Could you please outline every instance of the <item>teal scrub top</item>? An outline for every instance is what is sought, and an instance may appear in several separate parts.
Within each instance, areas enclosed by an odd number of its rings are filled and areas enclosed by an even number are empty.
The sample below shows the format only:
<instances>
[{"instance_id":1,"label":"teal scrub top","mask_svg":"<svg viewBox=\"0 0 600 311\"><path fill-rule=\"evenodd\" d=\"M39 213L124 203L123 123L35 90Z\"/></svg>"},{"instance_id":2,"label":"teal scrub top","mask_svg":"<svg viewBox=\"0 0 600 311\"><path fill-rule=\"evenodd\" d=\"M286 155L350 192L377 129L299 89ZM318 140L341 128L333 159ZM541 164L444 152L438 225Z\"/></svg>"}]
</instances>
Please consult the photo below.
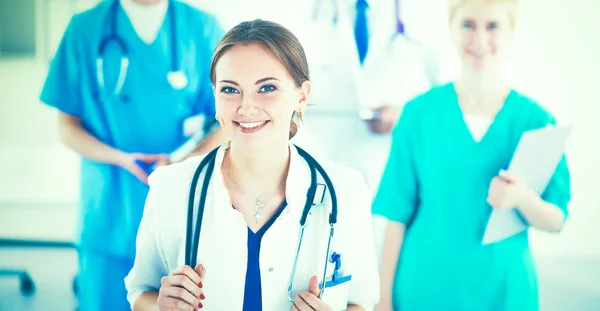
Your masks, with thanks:
<instances>
[{"instance_id":1,"label":"teal scrub top","mask_svg":"<svg viewBox=\"0 0 600 311\"><path fill-rule=\"evenodd\" d=\"M115 87L120 67L121 49L113 42L107 45L104 54L104 69L105 89L98 84L96 65L99 45L102 39L109 34L113 18L108 11L113 1L103 1L92 9L73 16L66 30L51 64L47 78L41 94L41 101L67 114L81 118L84 128L100 140L122 151L152 154L170 153L186 141L182 124L189 116L204 115L207 120L214 119L215 111L213 92L209 77L209 68L214 50L224 31L215 17L178 1L170 1L174 5L179 67L188 76L188 86L180 90L173 89L167 79L167 74L171 69L171 18L168 13L155 41L148 44L139 38L126 14L120 6L117 11L117 33L128 48L129 66L121 94L117 96L110 95ZM81 164L80 212L75 240L79 247L91 251L124 257L133 257L135 253L135 239L149 187L127 171L115 166L83 158Z\"/></svg>"},{"instance_id":2,"label":"teal scrub top","mask_svg":"<svg viewBox=\"0 0 600 311\"><path fill-rule=\"evenodd\" d=\"M483 138L478 143L473 139L462 115L454 85L450 83L432 89L407 104L393 132L391 151L373 207L373 213L407 225L395 278L393 302L397 310L525 311L538 309L536 272L528 243L528 231L523 232L500 242L489 245L482 245L483 234L492 209L486 201L490 182L501 170L507 168L521 136L525 131L541 128L556 122L553 116L529 98L512 90ZM567 215L567 204L570 199L570 175L564 155L541 198L556 205Z\"/></svg>"}]
</instances>

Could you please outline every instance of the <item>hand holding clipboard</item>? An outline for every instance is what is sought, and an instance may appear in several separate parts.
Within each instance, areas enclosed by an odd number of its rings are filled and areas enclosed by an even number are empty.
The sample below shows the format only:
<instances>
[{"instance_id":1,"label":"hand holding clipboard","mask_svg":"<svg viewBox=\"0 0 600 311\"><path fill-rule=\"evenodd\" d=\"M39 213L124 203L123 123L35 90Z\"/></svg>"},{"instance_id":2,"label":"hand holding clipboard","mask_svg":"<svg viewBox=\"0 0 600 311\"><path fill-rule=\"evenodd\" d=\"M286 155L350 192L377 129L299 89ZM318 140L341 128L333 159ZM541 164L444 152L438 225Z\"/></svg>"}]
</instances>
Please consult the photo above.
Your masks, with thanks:
<instances>
[{"instance_id":1,"label":"hand holding clipboard","mask_svg":"<svg viewBox=\"0 0 600 311\"><path fill-rule=\"evenodd\" d=\"M564 153L566 142L571 132L572 127L545 127L547 128L529 131L523 134L509 167L508 172L513 175L518 176L521 181L538 194L542 194L555 171L558 164ZM529 226L514 209L494 209L489 219L483 239L483 244L488 244L500 241L526 230Z\"/></svg>"}]
</instances>

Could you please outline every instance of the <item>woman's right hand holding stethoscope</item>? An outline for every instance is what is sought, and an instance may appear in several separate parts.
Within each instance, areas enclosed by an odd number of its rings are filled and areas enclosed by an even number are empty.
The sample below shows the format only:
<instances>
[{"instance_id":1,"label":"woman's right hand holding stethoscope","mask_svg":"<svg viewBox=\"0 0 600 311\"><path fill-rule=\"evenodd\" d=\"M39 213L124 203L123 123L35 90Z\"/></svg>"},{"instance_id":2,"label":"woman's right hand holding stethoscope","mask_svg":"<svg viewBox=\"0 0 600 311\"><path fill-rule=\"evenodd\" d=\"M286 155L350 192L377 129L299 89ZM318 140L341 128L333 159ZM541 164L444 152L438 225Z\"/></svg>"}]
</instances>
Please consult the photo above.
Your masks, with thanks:
<instances>
[{"instance_id":1,"label":"woman's right hand holding stethoscope","mask_svg":"<svg viewBox=\"0 0 600 311\"><path fill-rule=\"evenodd\" d=\"M319 298L320 291L317 277L313 276L309 282L309 289L301 292L294 297L294 302L291 308L290 307L290 311L332 311L331 307L324 302Z\"/></svg>"},{"instance_id":2,"label":"woman's right hand holding stethoscope","mask_svg":"<svg viewBox=\"0 0 600 311\"><path fill-rule=\"evenodd\" d=\"M203 307L202 301L205 297L202 290L204 277L206 273L205 268L199 263L194 270L189 266L182 266L171 271L169 275L162 278L157 303L161 311L194 311Z\"/></svg>"}]
</instances>

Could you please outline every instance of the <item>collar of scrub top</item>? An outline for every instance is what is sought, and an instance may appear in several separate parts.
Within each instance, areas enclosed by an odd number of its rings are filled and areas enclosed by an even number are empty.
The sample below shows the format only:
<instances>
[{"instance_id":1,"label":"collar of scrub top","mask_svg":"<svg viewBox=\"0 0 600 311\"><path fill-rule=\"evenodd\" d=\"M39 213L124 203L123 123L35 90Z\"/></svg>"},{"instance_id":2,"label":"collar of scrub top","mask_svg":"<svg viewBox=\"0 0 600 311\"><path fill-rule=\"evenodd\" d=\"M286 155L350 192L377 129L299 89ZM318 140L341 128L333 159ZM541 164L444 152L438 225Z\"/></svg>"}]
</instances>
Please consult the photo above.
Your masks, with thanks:
<instances>
[{"instance_id":1,"label":"collar of scrub top","mask_svg":"<svg viewBox=\"0 0 600 311\"><path fill-rule=\"evenodd\" d=\"M125 81L129 64L129 52L128 47L124 40L120 37L117 31L117 18L120 0L113 0L104 23L109 25L109 31L108 35L102 38L98 49L97 66L97 75L98 83L101 89L105 88L103 61L104 54L106 47L109 43L116 43L121 51L121 59L119 73L116 85L113 91L113 95L118 95L121 91ZM166 0L168 4L167 14L169 14L170 23L171 67L167 75L167 80L172 87L177 90L184 89L188 83L187 75L179 68L178 58L179 60L179 55L175 14L175 10L173 0Z\"/></svg>"}]
</instances>

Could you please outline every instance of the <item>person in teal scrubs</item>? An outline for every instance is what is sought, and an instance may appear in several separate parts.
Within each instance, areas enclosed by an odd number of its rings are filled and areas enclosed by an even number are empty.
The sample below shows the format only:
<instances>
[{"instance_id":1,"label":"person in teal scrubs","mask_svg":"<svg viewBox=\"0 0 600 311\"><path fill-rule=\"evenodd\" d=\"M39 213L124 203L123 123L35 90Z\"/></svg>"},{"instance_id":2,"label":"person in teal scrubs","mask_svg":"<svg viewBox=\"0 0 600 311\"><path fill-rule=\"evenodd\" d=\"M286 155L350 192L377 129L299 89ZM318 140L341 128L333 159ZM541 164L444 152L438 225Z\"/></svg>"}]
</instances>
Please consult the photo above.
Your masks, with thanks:
<instances>
[{"instance_id":1,"label":"person in teal scrubs","mask_svg":"<svg viewBox=\"0 0 600 311\"><path fill-rule=\"evenodd\" d=\"M501 79L499 58L513 35L517 0L494 1L449 0L451 37L462 62L462 73L456 81L435 88L407 103L393 132L392 148L379 190L373 204L373 213L388 219L381 265L381 300L376 310L396 310L527 311L538 310L538 292L535 268L526 231L492 244L482 245L482 238L492 210L514 208L531 227L550 232L560 232L567 216L567 204L570 200L570 175L564 155L542 195L538 195L506 170L523 132L555 124L555 118L532 99L511 88Z\"/></svg>"},{"instance_id":2,"label":"person in teal scrubs","mask_svg":"<svg viewBox=\"0 0 600 311\"><path fill-rule=\"evenodd\" d=\"M165 165L170 161L166 155L181 146L188 138L184 130L184 122L194 116L202 116L207 122L215 119L214 97L209 76L209 69L213 52L224 31L215 17L178 1L168 0L104 0L93 8L72 17L52 62L41 95L41 101L59 111L59 123L61 138L66 145L81 155L79 218L76 230L76 243L79 255L78 297L80 310L131 310L126 298L124 279L134 263L136 236L148 190L148 174L135 161ZM195 150L201 154L221 143L225 136L218 130L206 138ZM122 57L128 57L128 66L122 67ZM101 67L98 61L99 57L104 59Z\"/></svg>"}]
</instances>

